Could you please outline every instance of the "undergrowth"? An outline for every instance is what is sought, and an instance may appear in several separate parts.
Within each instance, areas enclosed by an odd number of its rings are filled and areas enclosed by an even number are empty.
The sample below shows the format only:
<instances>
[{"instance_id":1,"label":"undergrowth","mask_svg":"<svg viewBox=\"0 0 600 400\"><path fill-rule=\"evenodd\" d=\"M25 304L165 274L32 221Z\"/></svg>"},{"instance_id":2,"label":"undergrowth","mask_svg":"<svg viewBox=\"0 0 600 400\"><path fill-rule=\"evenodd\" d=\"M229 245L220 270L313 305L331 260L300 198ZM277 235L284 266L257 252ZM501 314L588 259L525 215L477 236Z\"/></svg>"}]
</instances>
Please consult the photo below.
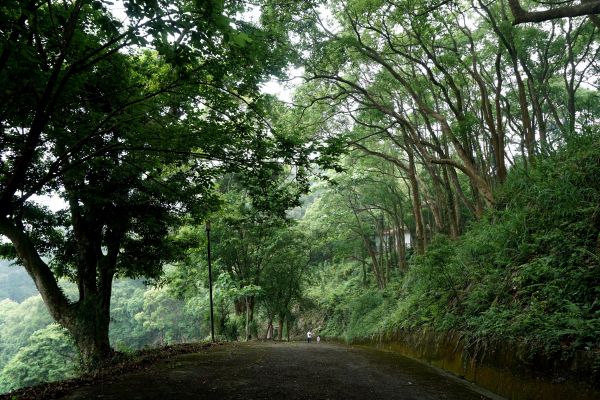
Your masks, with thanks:
<instances>
[{"instance_id":1,"label":"undergrowth","mask_svg":"<svg viewBox=\"0 0 600 400\"><path fill-rule=\"evenodd\" d=\"M496 191L497 205L479 221L472 224L457 242L443 236L435 237L429 245L425 255L412 257L408 272L383 290L363 286L358 271L353 275L347 271L359 269L347 264L330 265L322 273L321 281L326 283L313 289L311 294L319 306L324 322L323 332L350 340L399 331L425 328L443 331L460 331L469 340L512 340L527 343L533 351L542 350L548 354L567 353L579 349L600 349L600 195L600 139L580 138L571 142L560 153L538 158L534 166L526 169L518 166L512 169L505 184Z\"/></svg>"}]
</instances>

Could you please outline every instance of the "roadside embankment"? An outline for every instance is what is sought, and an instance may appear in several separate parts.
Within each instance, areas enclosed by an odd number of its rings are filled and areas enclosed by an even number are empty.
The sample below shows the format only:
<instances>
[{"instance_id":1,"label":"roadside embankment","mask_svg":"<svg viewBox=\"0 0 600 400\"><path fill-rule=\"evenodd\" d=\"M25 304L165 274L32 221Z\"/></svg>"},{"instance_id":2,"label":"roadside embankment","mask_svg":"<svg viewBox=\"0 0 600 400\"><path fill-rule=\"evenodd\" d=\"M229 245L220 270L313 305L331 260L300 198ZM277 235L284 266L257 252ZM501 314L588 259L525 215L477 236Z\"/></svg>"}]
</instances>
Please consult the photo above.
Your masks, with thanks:
<instances>
[{"instance_id":1,"label":"roadside embankment","mask_svg":"<svg viewBox=\"0 0 600 400\"><path fill-rule=\"evenodd\" d=\"M567 399L572 400L588 400L600 398L600 353L591 351L577 351L568 357L550 357L538 354L531 355L527 346L511 343L493 343L467 345L459 333L441 333L428 330L414 332L398 332L394 334L375 336L370 339L353 340L350 344L371 346L392 351L429 364L447 371L507 398L518 400L540 399L549 400Z\"/></svg>"}]
</instances>

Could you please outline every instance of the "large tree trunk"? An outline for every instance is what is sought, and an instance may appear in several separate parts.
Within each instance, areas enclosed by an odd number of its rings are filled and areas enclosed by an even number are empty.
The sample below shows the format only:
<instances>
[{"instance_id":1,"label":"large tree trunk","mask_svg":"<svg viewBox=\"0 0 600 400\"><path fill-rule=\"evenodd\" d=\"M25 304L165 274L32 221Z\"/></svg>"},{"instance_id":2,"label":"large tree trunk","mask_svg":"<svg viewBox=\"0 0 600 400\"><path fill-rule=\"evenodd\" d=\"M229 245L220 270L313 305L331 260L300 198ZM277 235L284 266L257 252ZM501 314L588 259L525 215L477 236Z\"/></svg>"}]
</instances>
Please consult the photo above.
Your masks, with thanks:
<instances>
[{"instance_id":1,"label":"large tree trunk","mask_svg":"<svg viewBox=\"0 0 600 400\"><path fill-rule=\"evenodd\" d=\"M496 76L496 81L497 81L495 93L496 126L495 130L496 134L493 138L495 146L494 147L494 154L497 171L497 176L500 183L502 183L506 180L507 174L505 159L505 133L502 121L502 109L501 105L502 89L501 55L502 55L500 48L501 43L499 43L499 48L497 53L495 62Z\"/></svg>"},{"instance_id":2,"label":"large tree trunk","mask_svg":"<svg viewBox=\"0 0 600 400\"><path fill-rule=\"evenodd\" d=\"M246 310L245 303L246 302L245 298L240 298L235 300L234 301L234 306L235 314L239 316L240 315Z\"/></svg>"},{"instance_id":3,"label":"large tree trunk","mask_svg":"<svg viewBox=\"0 0 600 400\"><path fill-rule=\"evenodd\" d=\"M65 188L68 195L77 255L73 261L76 267L75 280L79 290L79 298L76 303L68 300L58 285L57 278L49 267L42 259L34 244L20 221L0 217L0 233L9 238L28 273L32 278L51 316L60 324L70 332L78 348L85 369L90 370L97 368L109 359L112 353L109 340L110 306L113 279L124 233L121 221L100 221L93 208L82 207L80 201L71 189L75 186L72 181L65 179Z\"/></svg>"},{"instance_id":4,"label":"large tree trunk","mask_svg":"<svg viewBox=\"0 0 600 400\"><path fill-rule=\"evenodd\" d=\"M109 337L109 331L110 313L107 306L102 304L100 296L90 296L86 300L75 305L74 319L67 318L64 325L71 334L80 352L83 364L89 369L98 368L110 358L113 352L110 346Z\"/></svg>"},{"instance_id":5,"label":"large tree trunk","mask_svg":"<svg viewBox=\"0 0 600 400\"><path fill-rule=\"evenodd\" d=\"M283 340L283 319L281 316L278 321L278 340L281 341Z\"/></svg>"},{"instance_id":6,"label":"large tree trunk","mask_svg":"<svg viewBox=\"0 0 600 400\"><path fill-rule=\"evenodd\" d=\"M0 232L8 237L14 245L18 255L35 284L51 316L72 335L80 353L84 368L88 370L96 368L109 358L112 353L109 340L110 305L112 273L101 271L98 281L98 286L94 290L86 284L84 290L80 284L80 294L85 294L77 303L70 303L58 285L55 277L49 267L41 258L35 249L29 238L19 226L4 218L0 218ZM113 259L112 252L107 258ZM107 265L99 261L99 265Z\"/></svg>"}]
</instances>

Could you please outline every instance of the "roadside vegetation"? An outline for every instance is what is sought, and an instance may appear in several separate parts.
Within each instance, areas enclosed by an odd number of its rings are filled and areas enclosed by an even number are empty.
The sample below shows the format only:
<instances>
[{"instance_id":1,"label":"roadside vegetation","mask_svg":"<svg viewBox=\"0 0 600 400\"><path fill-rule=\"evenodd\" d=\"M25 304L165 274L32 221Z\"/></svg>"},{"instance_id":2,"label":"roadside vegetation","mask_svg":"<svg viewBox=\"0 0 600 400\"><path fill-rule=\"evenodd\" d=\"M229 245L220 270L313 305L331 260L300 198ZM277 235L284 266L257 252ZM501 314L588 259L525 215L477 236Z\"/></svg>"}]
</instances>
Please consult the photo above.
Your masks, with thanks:
<instances>
[{"instance_id":1,"label":"roadside vegetation","mask_svg":"<svg viewBox=\"0 0 600 400\"><path fill-rule=\"evenodd\" d=\"M527 170L517 167L511 169L506 182L496 193L498 206L470 224L464 235L455 241L444 235L434 236L424 255L414 255L409 259L407 272L394 271L390 282L383 291L376 288L374 274L368 273L365 281L359 261L345 261L343 252L326 264L308 293L319 306L314 318L321 321L323 334L353 340L392 333L399 330L412 331L425 328L443 331L453 330L462 333L468 340L481 342L498 340L526 342L533 353L541 351L548 355L560 353L567 357L574 350L598 351L600 347L600 292L600 202L600 142L596 136L585 138L578 138L554 155L538 159L536 166Z\"/></svg>"},{"instance_id":2,"label":"roadside vegetation","mask_svg":"<svg viewBox=\"0 0 600 400\"><path fill-rule=\"evenodd\" d=\"M210 226L215 332L217 340L302 339L309 328L317 335L351 340L423 329L458 332L472 344L505 340L525 343L534 352L568 358L575 350L600 351L600 101L600 21L595 13L599 0L537 5L515 1L312 0L283 3L279 0L124 0L122 7L105 0L8 0L0 5L0 256L16 265L0 269L0 391L103 369L124 351L208 338L210 330L208 267ZM289 102L265 93L274 80L296 83Z\"/></svg>"}]
</instances>

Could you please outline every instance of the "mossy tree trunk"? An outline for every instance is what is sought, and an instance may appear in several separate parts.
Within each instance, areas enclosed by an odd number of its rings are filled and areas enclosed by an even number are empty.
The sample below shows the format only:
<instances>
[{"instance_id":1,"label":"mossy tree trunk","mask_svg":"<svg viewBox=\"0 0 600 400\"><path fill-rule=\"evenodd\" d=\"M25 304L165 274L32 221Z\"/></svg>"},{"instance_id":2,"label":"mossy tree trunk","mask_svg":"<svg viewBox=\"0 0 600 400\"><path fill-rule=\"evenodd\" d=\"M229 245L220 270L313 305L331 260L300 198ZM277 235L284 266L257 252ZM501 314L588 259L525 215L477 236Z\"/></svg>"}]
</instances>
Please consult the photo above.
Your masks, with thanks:
<instances>
[{"instance_id":1,"label":"mossy tree trunk","mask_svg":"<svg viewBox=\"0 0 600 400\"><path fill-rule=\"evenodd\" d=\"M109 335L109 330L110 314L106 307L108 304L101 300L100 296L96 297L94 296L77 305L75 315L80 316L64 324L73 337L76 344L79 350L83 365L89 370L102 366L112 356L113 352L110 346Z\"/></svg>"}]
</instances>

